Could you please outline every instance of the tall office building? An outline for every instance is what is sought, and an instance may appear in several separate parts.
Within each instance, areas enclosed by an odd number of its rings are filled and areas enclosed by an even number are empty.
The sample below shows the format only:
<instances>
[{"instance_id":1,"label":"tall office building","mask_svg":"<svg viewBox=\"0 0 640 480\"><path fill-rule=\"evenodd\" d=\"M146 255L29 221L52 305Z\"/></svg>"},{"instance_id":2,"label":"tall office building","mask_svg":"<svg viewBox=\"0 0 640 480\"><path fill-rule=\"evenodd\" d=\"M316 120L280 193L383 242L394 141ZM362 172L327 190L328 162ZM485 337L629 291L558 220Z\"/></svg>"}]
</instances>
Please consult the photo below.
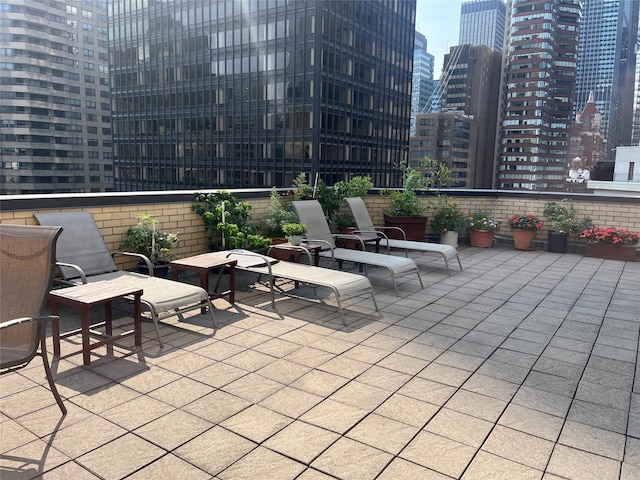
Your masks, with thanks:
<instances>
[{"instance_id":1,"label":"tall office building","mask_svg":"<svg viewBox=\"0 0 640 480\"><path fill-rule=\"evenodd\" d=\"M107 27L107 2L100 0L67 1L6 0L0 7L0 194L24 194L113 191Z\"/></svg>"},{"instance_id":2,"label":"tall office building","mask_svg":"<svg viewBox=\"0 0 640 480\"><path fill-rule=\"evenodd\" d=\"M427 39L420 33L416 31L415 36L413 63L412 91L411 96L411 121L410 136L414 136L416 129L416 115L424 111L426 108L434 88L434 56L427 52Z\"/></svg>"},{"instance_id":3,"label":"tall office building","mask_svg":"<svg viewBox=\"0 0 640 480\"><path fill-rule=\"evenodd\" d=\"M459 39L458 45L485 45L497 51L502 51L505 32L506 6L504 0L467 0L462 3L461 8Z\"/></svg>"},{"instance_id":4,"label":"tall office building","mask_svg":"<svg viewBox=\"0 0 640 480\"><path fill-rule=\"evenodd\" d=\"M115 178L118 190L151 190L290 186L298 173L307 173L313 183L317 175L330 185L351 175L370 175L377 186L399 183L399 173L395 167L408 144L415 14L415 0L335 1L324 0L186 1L133 0L113 3L110 13L110 47L114 101Z\"/></svg>"},{"instance_id":5,"label":"tall office building","mask_svg":"<svg viewBox=\"0 0 640 480\"><path fill-rule=\"evenodd\" d=\"M582 23L580 29L574 115L588 102L591 94L595 96L595 104L602 115L602 131L605 141L605 158L612 161L615 157L615 148L620 145L631 145L633 104L630 100L634 94L635 58L635 49L638 33L638 16L639 4L638 0L589 0L584 2Z\"/></svg>"},{"instance_id":6,"label":"tall office building","mask_svg":"<svg viewBox=\"0 0 640 480\"><path fill-rule=\"evenodd\" d=\"M631 145L640 145L640 49L636 49L636 54L634 87L633 106L632 136ZM639 26L640 24L640 13L639 15ZM640 42L640 31L639 33L639 44Z\"/></svg>"},{"instance_id":7,"label":"tall office building","mask_svg":"<svg viewBox=\"0 0 640 480\"><path fill-rule=\"evenodd\" d=\"M578 35L582 4L581 0L511 0L508 9L509 15L507 49L502 78L505 83L501 89L504 95L500 121L498 189L550 190L561 191L565 189L568 171L569 137L570 128L573 122L573 107L578 49Z\"/></svg>"}]
</instances>

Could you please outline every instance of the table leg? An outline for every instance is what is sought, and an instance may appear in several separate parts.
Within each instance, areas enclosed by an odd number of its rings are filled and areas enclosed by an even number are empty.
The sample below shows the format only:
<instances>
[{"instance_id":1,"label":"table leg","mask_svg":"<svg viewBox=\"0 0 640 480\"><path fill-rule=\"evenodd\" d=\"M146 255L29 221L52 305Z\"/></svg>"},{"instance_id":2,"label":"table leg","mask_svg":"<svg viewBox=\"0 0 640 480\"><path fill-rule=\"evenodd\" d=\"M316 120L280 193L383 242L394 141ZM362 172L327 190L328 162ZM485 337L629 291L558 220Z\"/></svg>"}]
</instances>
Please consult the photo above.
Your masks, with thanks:
<instances>
[{"instance_id":1,"label":"table leg","mask_svg":"<svg viewBox=\"0 0 640 480\"><path fill-rule=\"evenodd\" d=\"M106 303L105 301L105 333L110 336L112 336L112 303L111 301L107 301Z\"/></svg>"},{"instance_id":2,"label":"table leg","mask_svg":"<svg viewBox=\"0 0 640 480\"><path fill-rule=\"evenodd\" d=\"M59 312L59 308L58 304L54 301L50 299L50 309L51 315L57 317L52 320L52 333L53 341L54 355L60 356L60 344L59 317L58 319Z\"/></svg>"},{"instance_id":3,"label":"table leg","mask_svg":"<svg viewBox=\"0 0 640 480\"><path fill-rule=\"evenodd\" d=\"M229 290L230 288L229 300L232 305L235 303L235 289L236 285L235 283L236 267L235 269L236 265L234 262L229 268L230 272L229 277Z\"/></svg>"},{"instance_id":4,"label":"table leg","mask_svg":"<svg viewBox=\"0 0 640 480\"><path fill-rule=\"evenodd\" d=\"M81 319L82 341L83 363L86 366L90 364L90 345L89 341L90 315L90 308L82 308L81 313Z\"/></svg>"},{"instance_id":5,"label":"table leg","mask_svg":"<svg viewBox=\"0 0 640 480\"><path fill-rule=\"evenodd\" d=\"M139 294L134 296L134 324L135 346L141 346L142 337L141 332L141 295Z\"/></svg>"},{"instance_id":6,"label":"table leg","mask_svg":"<svg viewBox=\"0 0 640 480\"><path fill-rule=\"evenodd\" d=\"M200 281L200 285L207 293L209 296L209 270L207 269L200 269L199 272ZM204 314L208 311L206 306L201 308L201 313ZM222 269L225 267L221 267Z\"/></svg>"}]
</instances>

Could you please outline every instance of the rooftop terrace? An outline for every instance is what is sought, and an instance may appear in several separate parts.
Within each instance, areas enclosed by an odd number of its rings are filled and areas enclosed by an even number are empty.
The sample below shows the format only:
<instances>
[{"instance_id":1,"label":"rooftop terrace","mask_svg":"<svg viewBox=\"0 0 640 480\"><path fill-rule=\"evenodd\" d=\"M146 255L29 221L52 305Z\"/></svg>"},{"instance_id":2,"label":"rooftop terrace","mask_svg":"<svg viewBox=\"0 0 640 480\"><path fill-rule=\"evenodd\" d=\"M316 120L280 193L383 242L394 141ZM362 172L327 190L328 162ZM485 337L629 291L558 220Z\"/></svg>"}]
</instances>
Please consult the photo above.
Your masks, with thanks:
<instances>
[{"instance_id":1,"label":"rooftop terrace","mask_svg":"<svg viewBox=\"0 0 640 480\"><path fill-rule=\"evenodd\" d=\"M277 312L271 309L267 289L253 276L240 273L235 307L224 300L214 301L219 327L214 333L207 315L193 314L183 321L161 324L165 347L160 350L151 322L144 322L143 347L133 351L133 340L94 350L91 366L83 367L81 355L64 357L80 345L63 340L63 358L53 358L54 376L70 413L63 418L47 386L41 363L36 358L29 368L0 378L0 476L5 480L16 478L77 479L110 478L151 479L452 479L640 479L640 385L636 379L640 317L638 291L640 264L537 251L522 252L507 248L459 248L464 269L448 276L439 257L412 254L421 268L425 289L409 276L399 280L400 298L382 271L369 270L381 312L375 313L370 298L346 302L347 327L343 326L333 300L320 288L319 299L306 287L294 291L305 298L277 295ZM62 329L78 326L77 313L62 309ZM120 304L121 323L132 323L130 305Z\"/></svg>"}]
</instances>

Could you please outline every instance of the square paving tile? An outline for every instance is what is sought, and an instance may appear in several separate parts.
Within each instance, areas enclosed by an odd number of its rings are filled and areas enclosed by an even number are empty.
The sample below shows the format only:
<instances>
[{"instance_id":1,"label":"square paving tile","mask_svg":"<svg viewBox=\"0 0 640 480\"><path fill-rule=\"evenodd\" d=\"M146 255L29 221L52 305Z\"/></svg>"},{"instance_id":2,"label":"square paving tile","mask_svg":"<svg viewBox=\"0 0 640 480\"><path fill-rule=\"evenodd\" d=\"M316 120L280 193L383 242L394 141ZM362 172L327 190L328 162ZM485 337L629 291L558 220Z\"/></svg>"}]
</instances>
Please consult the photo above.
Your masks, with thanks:
<instances>
[{"instance_id":1,"label":"square paving tile","mask_svg":"<svg viewBox=\"0 0 640 480\"><path fill-rule=\"evenodd\" d=\"M363 480L375 478L392 459L392 455L356 441L343 437L331 446L316 459L312 462L312 466L322 471L340 478L359 479Z\"/></svg>"}]
</instances>

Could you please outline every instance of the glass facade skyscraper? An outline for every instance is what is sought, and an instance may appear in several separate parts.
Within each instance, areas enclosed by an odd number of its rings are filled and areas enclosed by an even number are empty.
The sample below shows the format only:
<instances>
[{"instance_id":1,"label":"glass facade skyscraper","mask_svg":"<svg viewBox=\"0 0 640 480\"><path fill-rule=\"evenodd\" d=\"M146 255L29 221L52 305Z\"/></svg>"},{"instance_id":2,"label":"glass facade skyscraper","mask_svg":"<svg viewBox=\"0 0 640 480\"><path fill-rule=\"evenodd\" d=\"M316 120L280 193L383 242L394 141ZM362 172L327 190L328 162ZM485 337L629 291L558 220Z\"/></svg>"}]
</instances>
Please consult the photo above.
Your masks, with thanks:
<instances>
[{"instance_id":1,"label":"glass facade skyscraper","mask_svg":"<svg viewBox=\"0 0 640 480\"><path fill-rule=\"evenodd\" d=\"M416 115L422 113L427 107L435 85L434 78L434 56L427 52L427 39L420 33L416 31L414 50L411 104L411 123L410 136L415 135L416 129Z\"/></svg>"},{"instance_id":2,"label":"glass facade skyscraper","mask_svg":"<svg viewBox=\"0 0 640 480\"><path fill-rule=\"evenodd\" d=\"M605 141L605 151L606 159L613 160L615 156L615 148L620 145L630 145L632 134L633 101L635 66L635 53L638 31L638 0L589 0L584 2L583 18L580 29L579 46L574 113L579 112L587 103L592 93L595 99L595 105L602 114L602 131Z\"/></svg>"},{"instance_id":3,"label":"glass facade skyscraper","mask_svg":"<svg viewBox=\"0 0 640 480\"><path fill-rule=\"evenodd\" d=\"M502 51L505 32L506 6L504 0L467 0L462 3L461 8L459 39L459 45L485 45L497 51Z\"/></svg>"},{"instance_id":4,"label":"glass facade skyscraper","mask_svg":"<svg viewBox=\"0 0 640 480\"><path fill-rule=\"evenodd\" d=\"M396 166L408 142L415 15L415 0L336 1L332 0L198 0L192 1L114 0L111 6L110 42L114 107L114 159L116 186L120 191L288 186L300 172L308 174L313 182L317 174L329 185L353 175L370 175L377 186L397 184Z\"/></svg>"}]
</instances>

